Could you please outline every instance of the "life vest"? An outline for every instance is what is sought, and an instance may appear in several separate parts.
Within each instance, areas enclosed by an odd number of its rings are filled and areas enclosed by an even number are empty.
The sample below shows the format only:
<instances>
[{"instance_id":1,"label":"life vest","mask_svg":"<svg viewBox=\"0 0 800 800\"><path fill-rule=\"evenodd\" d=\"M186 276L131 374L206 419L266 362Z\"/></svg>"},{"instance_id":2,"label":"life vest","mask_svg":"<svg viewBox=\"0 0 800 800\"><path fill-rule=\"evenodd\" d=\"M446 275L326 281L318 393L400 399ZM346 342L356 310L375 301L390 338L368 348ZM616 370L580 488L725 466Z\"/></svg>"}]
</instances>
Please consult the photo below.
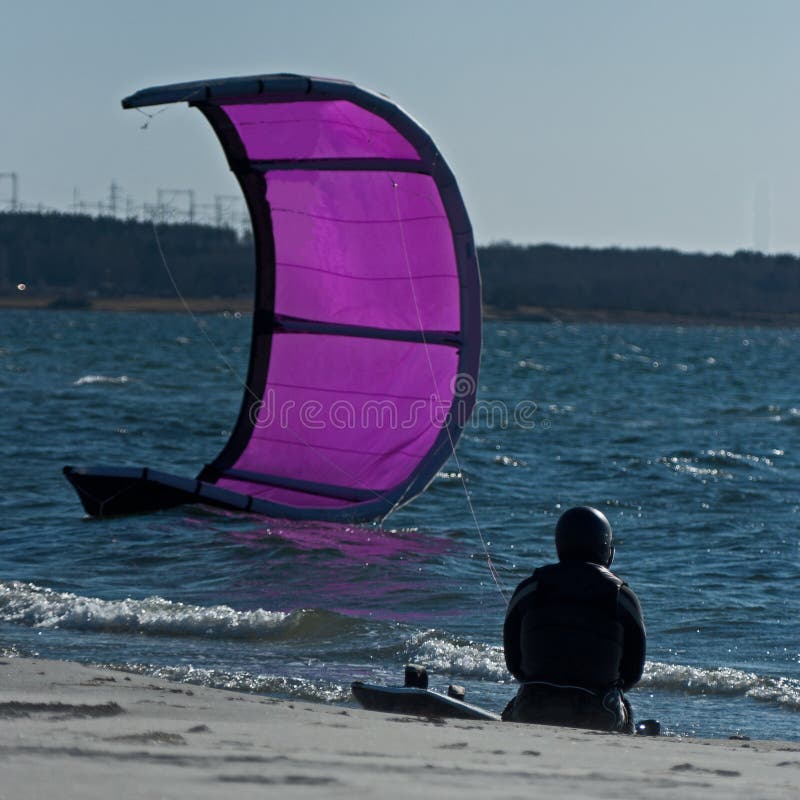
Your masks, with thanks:
<instances>
[{"instance_id":1,"label":"life vest","mask_svg":"<svg viewBox=\"0 0 800 800\"><path fill-rule=\"evenodd\" d=\"M624 583L603 566L581 562L562 562L537 569L533 576L539 585L525 601L520 627L521 670L526 681L541 681L597 689L613 686L620 681L620 664L623 652L624 630L618 619L617 606L619 591Z\"/></svg>"}]
</instances>

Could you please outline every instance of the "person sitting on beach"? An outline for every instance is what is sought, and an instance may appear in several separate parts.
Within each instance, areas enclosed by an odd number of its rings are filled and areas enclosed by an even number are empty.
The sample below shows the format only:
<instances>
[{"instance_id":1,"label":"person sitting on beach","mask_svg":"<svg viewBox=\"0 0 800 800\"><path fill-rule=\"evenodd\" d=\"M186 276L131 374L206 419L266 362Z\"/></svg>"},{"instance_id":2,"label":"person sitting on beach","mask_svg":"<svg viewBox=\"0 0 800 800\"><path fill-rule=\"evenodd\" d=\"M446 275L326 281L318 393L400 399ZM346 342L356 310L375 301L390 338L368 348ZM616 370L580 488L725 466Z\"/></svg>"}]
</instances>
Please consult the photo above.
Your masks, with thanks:
<instances>
[{"instance_id":1,"label":"person sitting on beach","mask_svg":"<svg viewBox=\"0 0 800 800\"><path fill-rule=\"evenodd\" d=\"M623 693L639 682L644 668L646 635L639 601L633 591L609 569L614 555L611 526L602 512L590 507L576 507L561 514L554 532L559 563L541 567L519 584L509 602L504 625L504 651L507 668L522 685L502 714L505 720L634 733L631 707Z\"/></svg>"}]
</instances>

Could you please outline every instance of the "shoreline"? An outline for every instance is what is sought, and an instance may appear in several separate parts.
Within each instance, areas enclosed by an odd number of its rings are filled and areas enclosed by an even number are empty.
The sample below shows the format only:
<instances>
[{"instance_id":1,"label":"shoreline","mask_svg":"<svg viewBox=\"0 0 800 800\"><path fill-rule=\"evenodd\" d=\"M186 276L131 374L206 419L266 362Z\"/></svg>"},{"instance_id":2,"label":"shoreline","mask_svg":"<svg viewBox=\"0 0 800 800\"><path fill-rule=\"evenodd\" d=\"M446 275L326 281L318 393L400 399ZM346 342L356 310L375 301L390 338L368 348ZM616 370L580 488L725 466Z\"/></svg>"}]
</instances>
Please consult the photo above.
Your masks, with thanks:
<instances>
[{"instance_id":1,"label":"shoreline","mask_svg":"<svg viewBox=\"0 0 800 800\"><path fill-rule=\"evenodd\" d=\"M656 796L662 798L796 797L800 788L800 742L691 739L678 737L645 738L512 723L435 720L366 711L355 707L278 699L180 683L70 662L7 657L0 659L0 753L4 754L0 797L129 798L137 797L212 798L233 790L238 798L261 797L269 785L289 797L382 798L471 798L537 796L596 798Z\"/></svg>"},{"instance_id":2,"label":"shoreline","mask_svg":"<svg viewBox=\"0 0 800 800\"><path fill-rule=\"evenodd\" d=\"M706 326L710 325L727 327L748 326L779 327L800 327L800 313L735 312L725 315L698 315L675 312L614 309L578 309L522 305L514 309L502 309L490 306L483 306L483 319L487 321L617 324L667 325L685 327ZM251 297L222 298L185 297L186 307L178 297L173 298L138 296L86 299L54 294L36 297L16 295L0 296L0 310L71 310L117 312L185 313L187 305L192 313L203 314L226 313L252 313L253 301Z\"/></svg>"},{"instance_id":3,"label":"shoreline","mask_svg":"<svg viewBox=\"0 0 800 800\"><path fill-rule=\"evenodd\" d=\"M696 315L676 312L627 310L621 309L583 309L553 308L534 306L521 306L511 310L484 307L484 319L499 321L522 321L572 324L577 323L659 325L667 325L681 327L716 326L728 327L749 326L780 327L800 327L800 313L732 312L727 315Z\"/></svg>"}]
</instances>

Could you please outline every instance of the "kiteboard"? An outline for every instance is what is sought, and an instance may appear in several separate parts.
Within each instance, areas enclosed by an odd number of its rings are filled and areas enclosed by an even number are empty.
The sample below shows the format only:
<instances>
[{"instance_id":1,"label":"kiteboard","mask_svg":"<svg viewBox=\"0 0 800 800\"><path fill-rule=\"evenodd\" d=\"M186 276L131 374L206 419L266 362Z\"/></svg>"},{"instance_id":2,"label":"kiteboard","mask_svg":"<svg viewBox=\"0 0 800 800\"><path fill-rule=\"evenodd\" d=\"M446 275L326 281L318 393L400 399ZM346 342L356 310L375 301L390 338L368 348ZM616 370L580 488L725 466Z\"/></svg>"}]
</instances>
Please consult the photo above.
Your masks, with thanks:
<instances>
[{"instance_id":1,"label":"kiteboard","mask_svg":"<svg viewBox=\"0 0 800 800\"><path fill-rule=\"evenodd\" d=\"M501 721L500 715L464 701L464 687L449 685L447 694L429 689L427 670L419 665L410 664L405 667L405 685L401 687L397 686L385 686L355 681L350 685L353 696L360 705L366 709L389 713L395 713L433 718L452 718L491 721Z\"/></svg>"},{"instance_id":2,"label":"kiteboard","mask_svg":"<svg viewBox=\"0 0 800 800\"><path fill-rule=\"evenodd\" d=\"M355 681L350 686L354 698L364 709L382 712L433 718L453 718L486 721L502 721L501 715L464 701L465 692L462 686L450 685L446 693L428 688L428 671L420 665L408 664L405 669L405 686L387 686ZM635 724L635 734L642 736L658 736L661 732L660 721L653 719L645 719Z\"/></svg>"},{"instance_id":3,"label":"kiteboard","mask_svg":"<svg viewBox=\"0 0 800 800\"><path fill-rule=\"evenodd\" d=\"M355 681L351 685L352 694L362 707L369 710L433 718L452 718L491 721L501 721L500 715L437 691L417 688L384 686Z\"/></svg>"}]
</instances>

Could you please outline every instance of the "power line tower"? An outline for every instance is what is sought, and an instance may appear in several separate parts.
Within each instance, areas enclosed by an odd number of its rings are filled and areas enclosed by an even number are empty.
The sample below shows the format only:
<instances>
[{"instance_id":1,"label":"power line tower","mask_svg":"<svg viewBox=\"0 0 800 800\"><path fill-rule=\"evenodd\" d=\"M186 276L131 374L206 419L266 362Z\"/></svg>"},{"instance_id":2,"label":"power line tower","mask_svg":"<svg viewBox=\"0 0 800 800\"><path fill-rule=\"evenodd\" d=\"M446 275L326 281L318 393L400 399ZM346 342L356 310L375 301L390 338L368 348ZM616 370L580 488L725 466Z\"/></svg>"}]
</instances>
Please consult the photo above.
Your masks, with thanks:
<instances>
[{"instance_id":1,"label":"power line tower","mask_svg":"<svg viewBox=\"0 0 800 800\"><path fill-rule=\"evenodd\" d=\"M176 213L177 211L172 204L172 200L177 196L185 196L188 200L188 207L186 211L187 217L187 221L194 224L196 211L195 194L194 190L184 189L167 189L157 188L157 209L158 221L162 222L167 221L168 217Z\"/></svg>"},{"instance_id":2,"label":"power line tower","mask_svg":"<svg viewBox=\"0 0 800 800\"><path fill-rule=\"evenodd\" d=\"M122 196L122 191L120 185L113 179L112 179L109 192L109 212L112 217L116 217L121 206Z\"/></svg>"},{"instance_id":3,"label":"power line tower","mask_svg":"<svg viewBox=\"0 0 800 800\"><path fill-rule=\"evenodd\" d=\"M0 180L5 178L10 179L11 184L10 209L13 213L19 209L19 175L15 172L9 172L5 173L0 173Z\"/></svg>"},{"instance_id":4,"label":"power line tower","mask_svg":"<svg viewBox=\"0 0 800 800\"><path fill-rule=\"evenodd\" d=\"M242 199L240 195L223 195L217 194L215 197L214 210L215 208L215 225L220 228L225 226L236 227L235 224L231 224L232 220L236 213L236 207L242 205Z\"/></svg>"}]
</instances>

